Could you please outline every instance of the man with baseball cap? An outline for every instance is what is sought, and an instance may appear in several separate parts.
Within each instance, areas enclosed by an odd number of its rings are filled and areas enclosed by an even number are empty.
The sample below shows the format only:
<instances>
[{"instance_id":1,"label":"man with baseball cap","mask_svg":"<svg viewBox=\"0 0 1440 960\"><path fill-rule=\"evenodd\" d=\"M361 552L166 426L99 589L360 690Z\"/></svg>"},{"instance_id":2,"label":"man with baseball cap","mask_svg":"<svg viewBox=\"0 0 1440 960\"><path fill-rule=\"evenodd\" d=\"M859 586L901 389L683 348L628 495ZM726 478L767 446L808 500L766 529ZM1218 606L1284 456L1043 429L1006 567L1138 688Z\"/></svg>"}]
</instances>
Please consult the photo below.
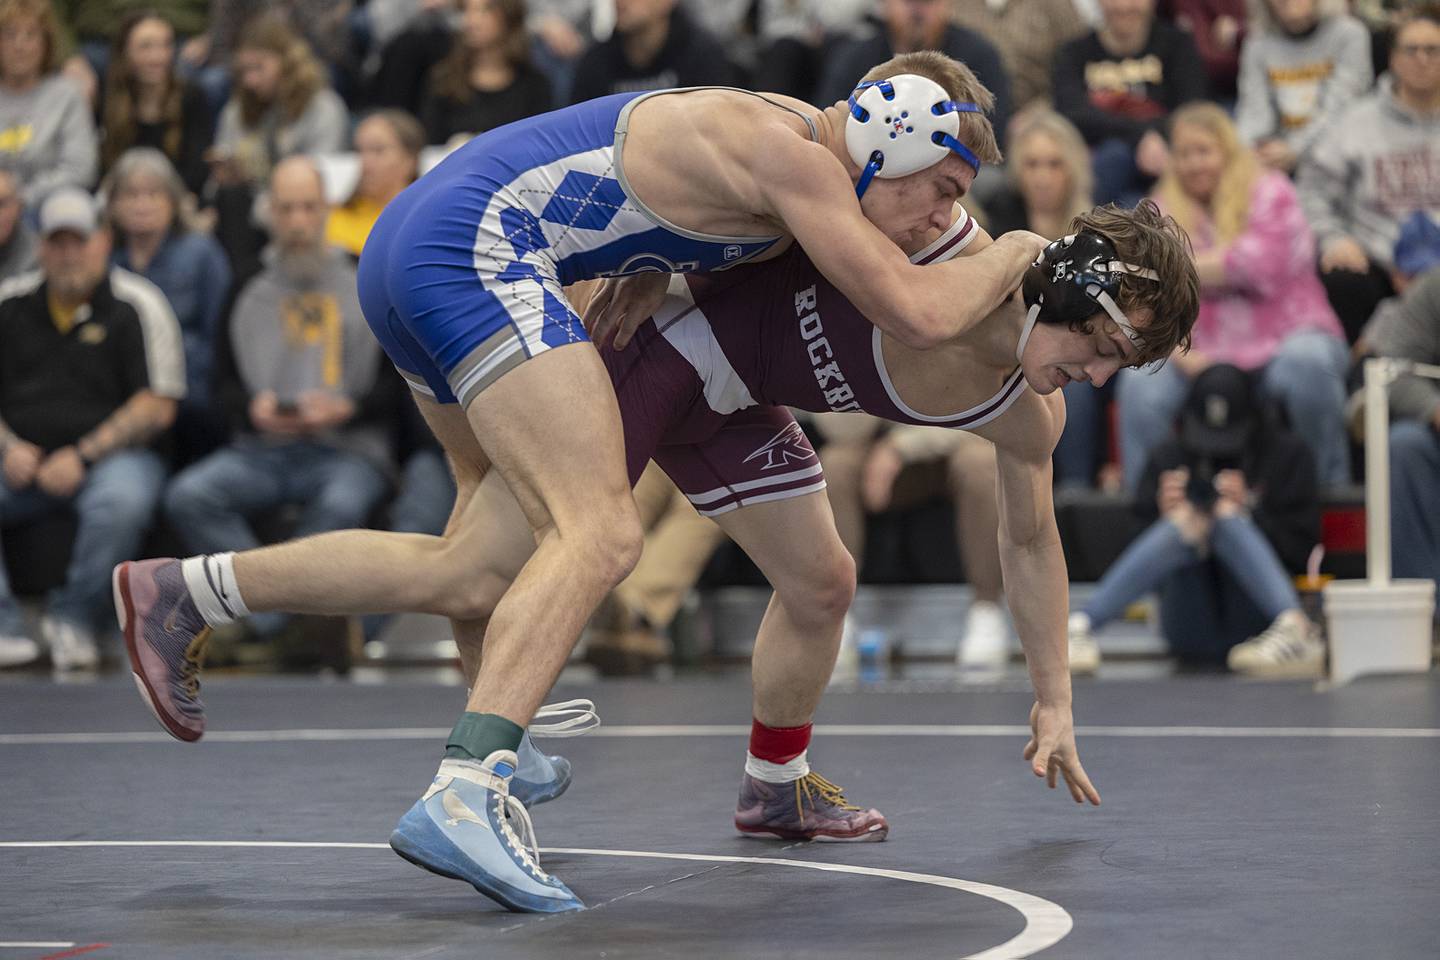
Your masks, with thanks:
<instances>
[{"instance_id":1,"label":"man with baseball cap","mask_svg":"<svg viewBox=\"0 0 1440 960\"><path fill-rule=\"evenodd\" d=\"M105 572L118 560L135 554L153 515L166 475L165 463L149 444L170 425L185 383L178 323L160 291L142 278L108 266L110 236L89 193L69 187L52 193L39 210L39 268L0 284L0 430L0 531L69 508L79 522L64 582L49 595L39 628L55 667L61 670L93 668L98 662L97 633L112 626ZM36 660L41 650L25 632L23 619L0 562L0 667Z\"/></svg>"}]
</instances>

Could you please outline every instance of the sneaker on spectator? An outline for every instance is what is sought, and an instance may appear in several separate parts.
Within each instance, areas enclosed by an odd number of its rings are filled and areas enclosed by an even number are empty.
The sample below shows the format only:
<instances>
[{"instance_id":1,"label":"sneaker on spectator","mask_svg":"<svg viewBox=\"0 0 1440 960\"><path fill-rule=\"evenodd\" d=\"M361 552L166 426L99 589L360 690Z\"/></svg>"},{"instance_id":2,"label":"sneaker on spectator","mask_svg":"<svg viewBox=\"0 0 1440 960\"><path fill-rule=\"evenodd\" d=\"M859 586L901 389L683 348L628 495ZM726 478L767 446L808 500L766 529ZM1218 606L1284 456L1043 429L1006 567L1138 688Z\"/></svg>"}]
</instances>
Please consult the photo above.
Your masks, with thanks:
<instances>
[{"instance_id":1,"label":"sneaker on spectator","mask_svg":"<svg viewBox=\"0 0 1440 960\"><path fill-rule=\"evenodd\" d=\"M40 622L41 634L49 648L52 664L56 670L62 671L95 669L99 663L99 652L95 637L91 631L71 622L46 615Z\"/></svg>"},{"instance_id":2,"label":"sneaker on spectator","mask_svg":"<svg viewBox=\"0 0 1440 960\"><path fill-rule=\"evenodd\" d=\"M1226 664L1235 672L1257 677L1278 678L1311 678L1319 676L1324 666L1325 648L1319 637L1318 628L1298 610L1283 612L1263 633L1230 649Z\"/></svg>"},{"instance_id":3,"label":"sneaker on spectator","mask_svg":"<svg viewBox=\"0 0 1440 960\"><path fill-rule=\"evenodd\" d=\"M976 601L971 604L967 616L965 632L959 648L957 660L962 667L998 669L1005 666L1009 658L1009 632L1003 612L997 604L986 601Z\"/></svg>"},{"instance_id":4,"label":"sneaker on spectator","mask_svg":"<svg viewBox=\"0 0 1440 960\"><path fill-rule=\"evenodd\" d=\"M30 663L39 658L41 651L39 645L33 640L26 636L15 634L0 634L0 668L20 666Z\"/></svg>"},{"instance_id":5,"label":"sneaker on spectator","mask_svg":"<svg viewBox=\"0 0 1440 960\"><path fill-rule=\"evenodd\" d=\"M1091 675L1097 672L1101 661L1101 653L1099 647L1092 634L1090 617L1081 611L1070 614L1068 622L1068 652L1070 672L1074 675Z\"/></svg>"}]
</instances>

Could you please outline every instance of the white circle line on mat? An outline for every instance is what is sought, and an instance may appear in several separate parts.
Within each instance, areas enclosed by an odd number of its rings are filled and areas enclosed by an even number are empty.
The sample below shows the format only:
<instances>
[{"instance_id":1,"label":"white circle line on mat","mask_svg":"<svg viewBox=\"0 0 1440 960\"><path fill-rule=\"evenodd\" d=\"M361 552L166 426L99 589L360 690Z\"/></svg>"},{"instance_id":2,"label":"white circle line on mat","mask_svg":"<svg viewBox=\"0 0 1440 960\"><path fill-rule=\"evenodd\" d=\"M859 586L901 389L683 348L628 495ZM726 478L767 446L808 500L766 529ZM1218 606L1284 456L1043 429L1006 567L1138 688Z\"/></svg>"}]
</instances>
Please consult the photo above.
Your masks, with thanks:
<instances>
[{"instance_id":1,"label":"white circle line on mat","mask_svg":"<svg viewBox=\"0 0 1440 960\"><path fill-rule=\"evenodd\" d=\"M543 853L585 856L600 856L782 866L903 881L950 889L994 900L1019 912L1026 924L1019 934L998 946L965 956L962 960L1022 960L1059 942L1069 933L1073 925L1072 917L1059 905L1031 894L999 886L939 875L881 868L776 858L580 848L542 848ZM159 847L240 848L388 849L388 844L366 842L253 841L213 841L179 840L136 841L66 840L62 841L0 841L0 849L71 848L154 848Z\"/></svg>"},{"instance_id":2,"label":"white circle line on mat","mask_svg":"<svg viewBox=\"0 0 1440 960\"><path fill-rule=\"evenodd\" d=\"M1371 727L1148 726L1078 726L1075 733L1082 738L1285 739L1440 739L1440 728ZM204 743L250 743L435 740L449 736L450 727L425 728L313 728L257 730L221 730L206 732ZM825 724L814 727L815 735L866 737L1029 737L1030 727L1022 725L878 724ZM0 746L173 743L174 738L161 731L96 731L92 732L49 732L0 734ZM751 733L748 725L726 724L722 725L617 725L600 727L588 733L587 738L641 738L740 737Z\"/></svg>"}]
</instances>

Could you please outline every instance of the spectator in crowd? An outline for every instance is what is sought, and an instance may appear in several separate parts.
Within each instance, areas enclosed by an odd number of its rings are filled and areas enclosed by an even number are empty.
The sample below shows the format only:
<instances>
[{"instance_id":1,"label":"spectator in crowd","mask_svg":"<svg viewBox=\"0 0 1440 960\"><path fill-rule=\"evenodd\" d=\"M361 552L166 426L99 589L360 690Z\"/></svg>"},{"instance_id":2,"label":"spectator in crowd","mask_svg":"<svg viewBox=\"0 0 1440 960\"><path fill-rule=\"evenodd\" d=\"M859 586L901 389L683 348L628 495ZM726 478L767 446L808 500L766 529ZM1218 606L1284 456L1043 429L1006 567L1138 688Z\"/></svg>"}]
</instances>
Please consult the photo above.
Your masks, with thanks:
<instances>
[{"instance_id":1,"label":"spectator in crowd","mask_svg":"<svg viewBox=\"0 0 1440 960\"><path fill-rule=\"evenodd\" d=\"M1181 411L1178 435L1153 450L1138 492L1136 507L1151 524L1108 570L1088 602L1069 619L1071 671L1093 673L1101 658L1092 634L1121 614L1132 601L1158 588L1161 630L1173 654L1185 664L1227 663L1238 672L1269 676L1316 676L1323 664L1324 648L1315 626L1305 617L1288 571L1300 571L1319 536L1319 502L1313 465L1302 441L1271 419L1250 374L1230 365L1216 363L1194 380Z\"/></svg>"},{"instance_id":2,"label":"spectator in crowd","mask_svg":"<svg viewBox=\"0 0 1440 960\"><path fill-rule=\"evenodd\" d=\"M188 68L198 70L200 82L215 110L225 101L235 57L245 46L258 18L277 19L298 34L333 82L348 77L354 68L350 16L355 5L354 0L210 0L205 31L192 36L181 48L181 60Z\"/></svg>"},{"instance_id":3,"label":"spectator in crowd","mask_svg":"<svg viewBox=\"0 0 1440 960\"><path fill-rule=\"evenodd\" d=\"M1190 34L1205 66L1209 93L1215 99L1225 104L1233 104L1236 97L1241 53L1246 32L1246 0L1162 0L1159 9L1160 19L1173 23Z\"/></svg>"},{"instance_id":4,"label":"spectator in crowd","mask_svg":"<svg viewBox=\"0 0 1440 960\"><path fill-rule=\"evenodd\" d=\"M216 340L221 314L229 296L232 278L229 264L218 242L207 232L193 228L187 209L186 188L167 156L153 147L133 147L116 160L106 182L110 219L115 235L113 263L154 283L165 296L181 328L188 389L176 415L175 434L180 462L187 462L212 449L223 437L222 425L214 407L213 383Z\"/></svg>"},{"instance_id":5,"label":"spectator in crowd","mask_svg":"<svg viewBox=\"0 0 1440 960\"><path fill-rule=\"evenodd\" d=\"M0 169L0 282L33 269L37 262L37 239L25 220L24 207L16 177L8 170Z\"/></svg>"},{"instance_id":6,"label":"spectator in crowd","mask_svg":"<svg viewBox=\"0 0 1440 960\"><path fill-rule=\"evenodd\" d=\"M443 59L452 49L459 16L454 0L425 0L420 13L397 34L387 40L374 56L375 65L368 79L367 104L372 107L400 109L418 116L429 73L434 65Z\"/></svg>"},{"instance_id":7,"label":"spectator in crowd","mask_svg":"<svg viewBox=\"0 0 1440 960\"><path fill-rule=\"evenodd\" d=\"M1370 88L1373 79L1369 34L1361 22L1345 13L1343 0L1251 0L1254 12L1252 28L1241 53L1241 78L1235 119L1243 140L1255 147L1264 165L1290 174L1319 137L1327 123Z\"/></svg>"},{"instance_id":8,"label":"spectator in crowd","mask_svg":"<svg viewBox=\"0 0 1440 960\"><path fill-rule=\"evenodd\" d=\"M305 43L281 17L270 15L254 21L238 39L233 61L236 89L220 114L214 152L214 176L221 185L264 183L276 162L291 155L343 151L347 141L349 121L345 105L326 80L325 70Z\"/></svg>"},{"instance_id":9,"label":"spectator in crowd","mask_svg":"<svg viewBox=\"0 0 1440 960\"><path fill-rule=\"evenodd\" d=\"M163 153L175 167L188 191L197 196L202 193L209 171L204 157L211 144L212 121L203 92L180 77L175 67L175 33L170 24L156 13L141 12L126 19L116 34L106 76L100 114L102 127L101 158L103 171L109 171L124 152L135 147L152 147Z\"/></svg>"},{"instance_id":10,"label":"spectator in crowd","mask_svg":"<svg viewBox=\"0 0 1440 960\"><path fill-rule=\"evenodd\" d=\"M754 89L779 93L819 104L818 90L826 63L840 45L852 39L874 5L873 0L761 0L758 9L759 34L762 46L754 78Z\"/></svg>"},{"instance_id":11,"label":"spectator in crowd","mask_svg":"<svg viewBox=\"0 0 1440 960\"><path fill-rule=\"evenodd\" d=\"M1117 387L1126 488L1136 491L1151 450L1163 440L1191 380L1210 364L1227 363L1257 373L1265 396L1283 407L1294 430L1310 445L1321 485L1334 488L1350 482L1349 447L1344 425L1345 387L1348 352L1337 320L1327 301L1314 267L1314 242L1289 179L1262 166L1251 150L1240 142L1233 123L1217 105L1194 103L1177 112L1173 123L1173 162L1156 190L1157 203L1186 229L1193 242L1202 303L1192 334L1192 349L1155 372L1123 370Z\"/></svg>"},{"instance_id":12,"label":"spectator in crowd","mask_svg":"<svg viewBox=\"0 0 1440 960\"><path fill-rule=\"evenodd\" d=\"M1392 424L1389 437L1392 557L1392 572L1396 577L1434 579L1440 587L1440 382L1406 374L1390 386L1389 401ZM1407 290L1389 323L1378 324L1370 339L1378 354L1426 364L1440 364L1440 267L1433 267Z\"/></svg>"},{"instance_id":13,"label":"spectator in crowd","mask_svg":"<svg viewBox=\"0 0 1440 960\"><path fill-rule=\"evenodd\" d=\"M569 103L575 70L579 59L590 43L594 3L590 0L527 0L528 15L527 26L534 40L533 50L537 66L550 82L553 102L558 105Z\"/></svg>"},{"instance_id":14,"label":"spectator in crowd","mask_svg":"<svg viewBox=\"0 0 1440 960\"><path fill-rule=\"evenodd\" d=\"M940 51L967 65L996 99L990 116L998 138L1003 142L1011 110L1010 81L999 52L989 39L981 34L950 22L950 10L948 0L883 0L881 6L882 22L873 35L839 46L831 57L820 92L822 104L827 105L847 99L857 83L876 64L883 63L898 54L927 49Z\"/></svg>"},{"instance_id":15,"label":"spectator in crowd","mask_svg":"<svg viewBox=\"0 0 1440 960\"><path fill-rule=\"evenodd\" d=\"M91 109L74 83L59 73L59 34L55 15L48 0L0 0L0 166L15 173L25 206L35 210L50 192L62 186L93 186L96 174L97 142Z\"/></svg>"},{"instance_id":16,"label":"spectator in crowd","mask_svg":"<svg viewBox=\"0 0 1440 960\"><path fill-rule=\"evenodd\" d=\"M370 231L385 206L418 176L419 155L424 145L424 130L415 118L401 110L385 109L371 114L357 126L354 136L355 151L359 158L359 179L354 191L346 202L331 209L326 229L326 241L358 259Z\"/></svg>"},{"instance_id":17,"label":"spectator in crowd","mask_svg":"<svg viewBox=\"0 0 1440 960\"><path fill-rule=\"evenodd\" d=\"M55 190L39 210L41 270L8 281L0 290L0 437L4 481L0 488L0 524L9 527L70 507L79 522L63 584L50 595L39 629L56 669L94 668L98 663L97 631L114 627L108 574L115 563L136 555L160 497L166 473L164 462L149 446L174 420L176 399L184 394L183 362L177 350L179 337L159 292L148 282L108 265L110 238L98 221L94 200L83 191L69 187ZM23 619L0 564L0 663L25 662L40 653L24 632Z\"/></svg>"},{"instance_id":18,"label":"spectator in crowd","mask_svg":"<svg viewBox=\"0 0 1440 960\"><path fill-rule=\"evenodd\" d=\"M1037 101L1048 102L1051 98L1051 64L1060 46L1088 32L1073 0L950 0L954 22L992 41L998 47L1011 84L1010 107L1016 114Z\"/></svg>"},{"instance_id":19,"label":"spectator in crowd","mask_svg":"<svg viewBox=\"0 0 1440 960\"><path fill-rule=\"evenodd\" d=\"M1093 150L1097 201L1133 206L1165 168L1168 156L1165 128L1170 114L1182 104L1206 97L1206 70L1190 34L1154 17L1154 0L1100 0L1104 21L1100 29L1062 46L1054 60L1053 87L1056 109L1074 123Z\"/></svg>"},{"instance_id":20,"label":"spectator in crowd","mask_svg":"<svg viewBox=\"0 0 1440 960\"><path fill-rule=\"evenodd\" d=\"M615 28L610 38L591 47L580 57L570 100L577 102L616 93L687 86L728 85L734 81L734 71L718 41L696 22L678 0L615 0Z\"/></svg>"},{"instance_id":21,"label":"spectator in crowd","mask_svg":"<svg viewBox=\"0 0 1440 960\"><path fill-rule=\"evenodd\" d=\"M714 522L701 516L663 471L651 462L633 489L645 535L644 548L636 567L601 604L592 620L585 658L606 676L649 675L656 666L669 660L673 650L667 631L724 535Z\"/></svg>"},{"instance_id":22,"label":"spectator in crowd","mask_svg":"<svg viewBox=\"0 0 1440 960\"><path fill-rule=\"evenodd\" d=\"M548 79L531 64L531 43L525 27L525 6L523 0L460 0L461 28L449 53L430 72L419 112L428 143L445 144L458 136L469 137L554 108Z\"/></svg>"},{"instance_id":23,"label":"spectator in crowd","mask_svg":"<svg viewBox=\"0 0 1440 960\"><path fill-rule=\"evenodd\" d=\"M1075 126L1054 111L1039 105L1023 109L1012 122L1008 160L1009 188L988 200L991 235L1024 228L1054 240L1064 235L1072 218L1092 208L1093 175L1087 146ZM1087 488L1095 484L1102 462L1107 421L1105 411L1114 394L1111 382L1098 389L1087 383L1070 383L1063 388L1066 405L1066 426L1054 453L1056 483L1064 487Z\"/></svg>"},{"instance_id":24,"label":"spectator in crowd","mask_svg":"<svg viewBox=\"0 0 1440 960\"><path fill-rule=\"evenodd\" d=\"M981 437L964 431L938 427L904 426L893 428L871 447L862 470L861 489L864 507L871 512L880 512L892 506L896 483L906 465L938 460L945 463L946 492L954 505L957 542L965 575L974 592L956 657L961 667L1001 668L1009 661L1010 633L1002 608L1004 587L998 543L999 531L996 455L993 444Z\"/></svg>"},{"instance_id":25,"label":"spectator in crowd","mask_svg":"<svg viewBox=\"0 0 1440 960\"><path fill-rule=\"evenodd\" d=\"M166 493L164 510L191 552L249 549L260 542L248 520L291 503L301 508L294 536L363 525L387 491L389 398L377 389L381 353L359 309L353 264L344 253L323 243L327 209L320 174L308 157L289 157L276 165L269 185L274 241L264 270L242 288L220 339L220 398L236 430L231 443L177 474ZM287 618L278 614L250 620L261 636L276 634Z\"/></svg>"},{"instance_id":26,"label":"spectator in crowd","mask_svg":"<svg viewBox=\"0 0 1440 960\"><path fill-rule=\"evenodd\" d=\"M826 490L840 539L859 566L864 560L867 512L911 507L942 495L954 501L959 548L966 575L975 592L956 658L965 666L990 667L1002 665L1008 657L1009 631L999 605L1004 591L999 567L995 459L992 445L982 439L941 427L892 428L877 418L857 413L816 414L811 422L824 441L818 451L827 482ZM854 657L854 626L847 617L841 658ZM927 466L941 464L944 469L930 470Z\"/></svg>"},{"instance_id":27,"label":"spectator in crowd","mask_svg":"<svg viewBox=\"0 0 1440 960\"><path fill-rule=\"evenodd\" d=\"M1381 300L1393 294L1393 249L1402 224L1418 210L1435 219L1440 216L1440 6L1426 5L1407 12L1395 38L1388 76L1382 77L1375 92L1344 109L1327 126L1300 163L1298 181L1304 210L1319 242L1322 280L1349 339L1354 340Z\"/></svg>"},{"instance_id":28,"label":"spectator in crowd","mask_svg":"<svg viewBox=\"0 0 1440 960\"><path fill-rule=\"evenodd\" d=\"M87 100L98 107L101 79L107 75L117 35L130 18L146 11L163 19L182 36L189 37L204 32L211 0L53 0L64 40L61 47L74 51L62 67L62 71L79 85Z\"/></svg>"}]
</instances>

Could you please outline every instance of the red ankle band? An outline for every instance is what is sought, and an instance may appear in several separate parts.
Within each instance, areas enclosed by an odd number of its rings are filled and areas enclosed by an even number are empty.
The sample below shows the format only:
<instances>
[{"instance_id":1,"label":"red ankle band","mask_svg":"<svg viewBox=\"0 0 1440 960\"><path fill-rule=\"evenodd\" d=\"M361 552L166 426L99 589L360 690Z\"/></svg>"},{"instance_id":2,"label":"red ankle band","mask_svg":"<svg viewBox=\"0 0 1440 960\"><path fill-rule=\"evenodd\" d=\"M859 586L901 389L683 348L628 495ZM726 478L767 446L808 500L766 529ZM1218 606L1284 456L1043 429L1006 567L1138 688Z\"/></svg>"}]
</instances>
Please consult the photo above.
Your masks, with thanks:
<instances>
[{"instance_id":1,"label":"red ankle band","mask_svg":"<svg viewBox=\"0 0 1440 960\"><path fill-rule=\"evenodd\" d=\"M781 764L788 763L807 749L811 736L812 725L808 723L802 726L786 728L775 728L767 726L753 719L750 739L749 752L757 758L772 763Z\"/></svg>"}]
</instances>

